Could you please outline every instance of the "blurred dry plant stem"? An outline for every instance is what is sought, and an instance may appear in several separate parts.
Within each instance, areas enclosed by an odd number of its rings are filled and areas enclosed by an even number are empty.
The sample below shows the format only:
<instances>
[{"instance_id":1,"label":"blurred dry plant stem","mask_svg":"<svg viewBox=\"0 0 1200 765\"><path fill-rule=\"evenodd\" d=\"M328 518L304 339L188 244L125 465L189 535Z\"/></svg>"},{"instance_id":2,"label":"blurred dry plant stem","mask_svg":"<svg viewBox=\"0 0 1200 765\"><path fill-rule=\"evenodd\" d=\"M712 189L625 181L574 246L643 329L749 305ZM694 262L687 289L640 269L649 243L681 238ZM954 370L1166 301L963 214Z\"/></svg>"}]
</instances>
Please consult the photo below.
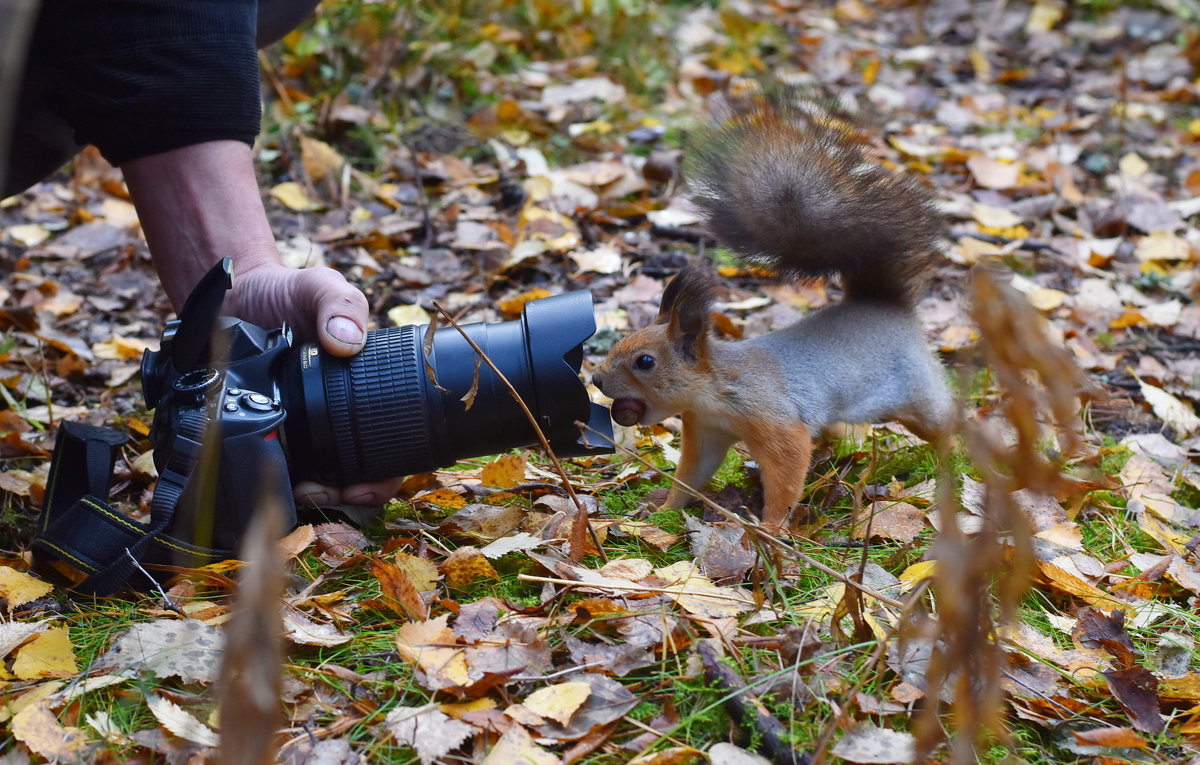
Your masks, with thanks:
<instances>
[{"instance_id":1,"label":"blurred dry plant stem","mask_svg":"<svg viewBox=\"0 0 1200 765\"><path fill-rule=\"evenodd\" d=\"M0 0L0 188L4 188L7 171L9 143L13 120L15 119L15 103L20 86L27 46L37 14L38 0Z\"/></svg>"},{"instance_id":2,"label":"blurred dry plant stem","mask_svg":"<svg viewBox=\"0 0 1200 765\"><path fill-rule=\"evenodd\" d=\"M1035 570L1031 527L1012 495L1022 489L1053 496L1070 491L1071 482L1063 473L1064 464L1082 451L1080 406L1094 388L1065 349L1054 343L1044 331L1042 318L1009 283L1002 270L980 267L974 275L971 313L980 334L980 348L1003 396L995 420L965 419L960 429L968 456L979 472L984 486L981 529L967 536L957 524L962 503L956 498L955 477L945 466L939 481L937 504L941 530L930 556L938 562L935 575L936 617L918 625L916 632L934 642L924 706L915 728L920 756L925 757L948 736L950 763L976 763L976 744L988 731L1003 737L1002 718L1004 654L996 638L996 626L1016 622L1018 606ZM939 699L952 698L953 731L944 731L939 713ZM1049 432L1057 439L1057 448L1049 455L1044 444Z\"/></svg>"},{"instance_id":3,"label":"blurred dry plant stem","mask_svg":"<svg viewBox=\"0 0 1200 765\"><path fill-rule=\"evenodd\" d=\"M281 700L284 656L280 608L286 582L285 560L278 541L288 530L283 527L284 510L281 499L262 491L255 514L242 544L241 557L246 563L239 573L237 597L232 616L226 628L226 643L219 684L221 743L219 757L220 765L264 765L275 762L278 749L277 734L282 726Z\"/></svg>"}]
</instances>

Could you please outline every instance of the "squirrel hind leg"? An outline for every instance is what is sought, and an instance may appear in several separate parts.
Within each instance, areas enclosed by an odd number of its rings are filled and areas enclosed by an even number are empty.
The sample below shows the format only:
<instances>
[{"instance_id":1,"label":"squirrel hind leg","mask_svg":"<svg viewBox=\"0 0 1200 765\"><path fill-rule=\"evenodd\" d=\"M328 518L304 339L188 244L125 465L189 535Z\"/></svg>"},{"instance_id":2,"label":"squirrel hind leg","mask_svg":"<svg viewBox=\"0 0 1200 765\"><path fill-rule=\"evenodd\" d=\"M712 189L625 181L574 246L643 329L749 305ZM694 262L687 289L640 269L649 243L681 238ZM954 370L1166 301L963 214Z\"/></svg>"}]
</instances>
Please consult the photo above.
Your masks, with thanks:
<instances>
[{"instance_id":1,"label":"squirrel hind leg","mask_svg":"<svg viewBox=\"0 0 1200 765\"><path fill-rule=\"evenodd\" d=\"M803 495L813 450L812 432L803 422L775 423L761 420L751 423L752 427L743 430L745 443L752 456L758 461L764 492L763 524L774 530L783 531L788 527L794 507Z\"/></svg>"}]
</instances>

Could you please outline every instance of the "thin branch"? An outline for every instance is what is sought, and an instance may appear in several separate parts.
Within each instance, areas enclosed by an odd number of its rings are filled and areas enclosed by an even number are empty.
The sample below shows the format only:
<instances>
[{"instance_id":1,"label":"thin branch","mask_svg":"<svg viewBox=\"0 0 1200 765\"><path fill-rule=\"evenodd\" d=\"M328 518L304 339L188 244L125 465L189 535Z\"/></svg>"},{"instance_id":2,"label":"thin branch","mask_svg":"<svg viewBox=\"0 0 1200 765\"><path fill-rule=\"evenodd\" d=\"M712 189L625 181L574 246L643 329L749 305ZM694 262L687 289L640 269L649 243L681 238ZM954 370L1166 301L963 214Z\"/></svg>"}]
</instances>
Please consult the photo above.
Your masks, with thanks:
<instances>
[{"instance_id":1,"label":"thin branch","mask_svg":"<svg viewBox=\"0 0 1200 765\"><path fill-rule=\"evenodd\" d=\"M454 318L435 300L430 300L433 306L460 334L463 338L489 367L505 386L510 394L520 407L533 428L543 449L551 460L563 483L563 487L576 507L578 514L577 523L584 523L601 559L607 564L608 560L595 530L591 524L586 510L574 491L571 481L557 456L550 445L536 418L513 385L490 358L462 328ZM578 555L582 558L582 550L572 549L572 557Z\"/></svg>"}]
</instances>

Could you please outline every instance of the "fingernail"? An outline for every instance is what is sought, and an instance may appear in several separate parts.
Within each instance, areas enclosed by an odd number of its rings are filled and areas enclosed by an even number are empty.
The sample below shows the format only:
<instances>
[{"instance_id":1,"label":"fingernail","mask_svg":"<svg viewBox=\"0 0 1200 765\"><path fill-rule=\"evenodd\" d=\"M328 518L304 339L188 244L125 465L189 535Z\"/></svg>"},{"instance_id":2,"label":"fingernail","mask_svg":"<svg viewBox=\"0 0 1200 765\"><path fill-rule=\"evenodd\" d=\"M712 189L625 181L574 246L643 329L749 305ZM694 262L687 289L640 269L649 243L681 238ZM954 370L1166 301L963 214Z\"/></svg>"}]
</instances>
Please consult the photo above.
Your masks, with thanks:
<instances>
[{"instance_id":1,"label":"fingernail","mask_svg":"<svg viewBox=\"0 0 1200 765\"><path fill-rule=\"evenodd\" d=\"M371 505L375 503L375 492L367 491L362 493L346 497L346 501L350 504L359 505Z\"/></svg>"},{"instance_id":2,"label":"fingernail","mask_svg":"<svg viewBox=\"0 0 1200 765\"><path fill-rule=\"evenodd\" d=\"M363 331L358 325L348 318L343 316L334 316L327 321L326 330L334 339L349 345L357 345L362 343L364 339Z\"/></svg>"},{"instance_id":3,"label":"fingernail","mask_svg":"<svg viewBox=\"0 0 1200 765\"><path fill-rule=\"evenodd\" d=\"M329 497L327 493L323 492L317 492L304 495L303 500L312 506L317 507L321 507L327 505L329 502Z\"/></svg>"}]
</instances>

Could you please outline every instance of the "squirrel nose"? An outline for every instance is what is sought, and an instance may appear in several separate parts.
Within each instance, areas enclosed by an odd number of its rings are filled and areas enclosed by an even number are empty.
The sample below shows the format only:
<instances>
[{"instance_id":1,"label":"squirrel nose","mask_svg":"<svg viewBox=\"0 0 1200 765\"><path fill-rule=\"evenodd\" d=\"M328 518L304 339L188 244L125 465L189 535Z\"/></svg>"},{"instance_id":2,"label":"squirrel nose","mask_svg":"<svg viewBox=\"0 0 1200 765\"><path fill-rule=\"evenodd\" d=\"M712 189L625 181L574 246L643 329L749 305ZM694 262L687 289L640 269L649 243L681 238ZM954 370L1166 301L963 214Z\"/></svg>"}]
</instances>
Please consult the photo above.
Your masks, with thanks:
<instances>
[{"instance_id":1,"label":"squirrel nose","mask_svg":"<svg viewBox=\"0 0 1200 765\"><path fill-rule=\"evenodd\" d=\"M594 372L592 375L592 383L598 388L603 389L603 382L602 375L598 372Z\"/></svg>"}]
</instances>

